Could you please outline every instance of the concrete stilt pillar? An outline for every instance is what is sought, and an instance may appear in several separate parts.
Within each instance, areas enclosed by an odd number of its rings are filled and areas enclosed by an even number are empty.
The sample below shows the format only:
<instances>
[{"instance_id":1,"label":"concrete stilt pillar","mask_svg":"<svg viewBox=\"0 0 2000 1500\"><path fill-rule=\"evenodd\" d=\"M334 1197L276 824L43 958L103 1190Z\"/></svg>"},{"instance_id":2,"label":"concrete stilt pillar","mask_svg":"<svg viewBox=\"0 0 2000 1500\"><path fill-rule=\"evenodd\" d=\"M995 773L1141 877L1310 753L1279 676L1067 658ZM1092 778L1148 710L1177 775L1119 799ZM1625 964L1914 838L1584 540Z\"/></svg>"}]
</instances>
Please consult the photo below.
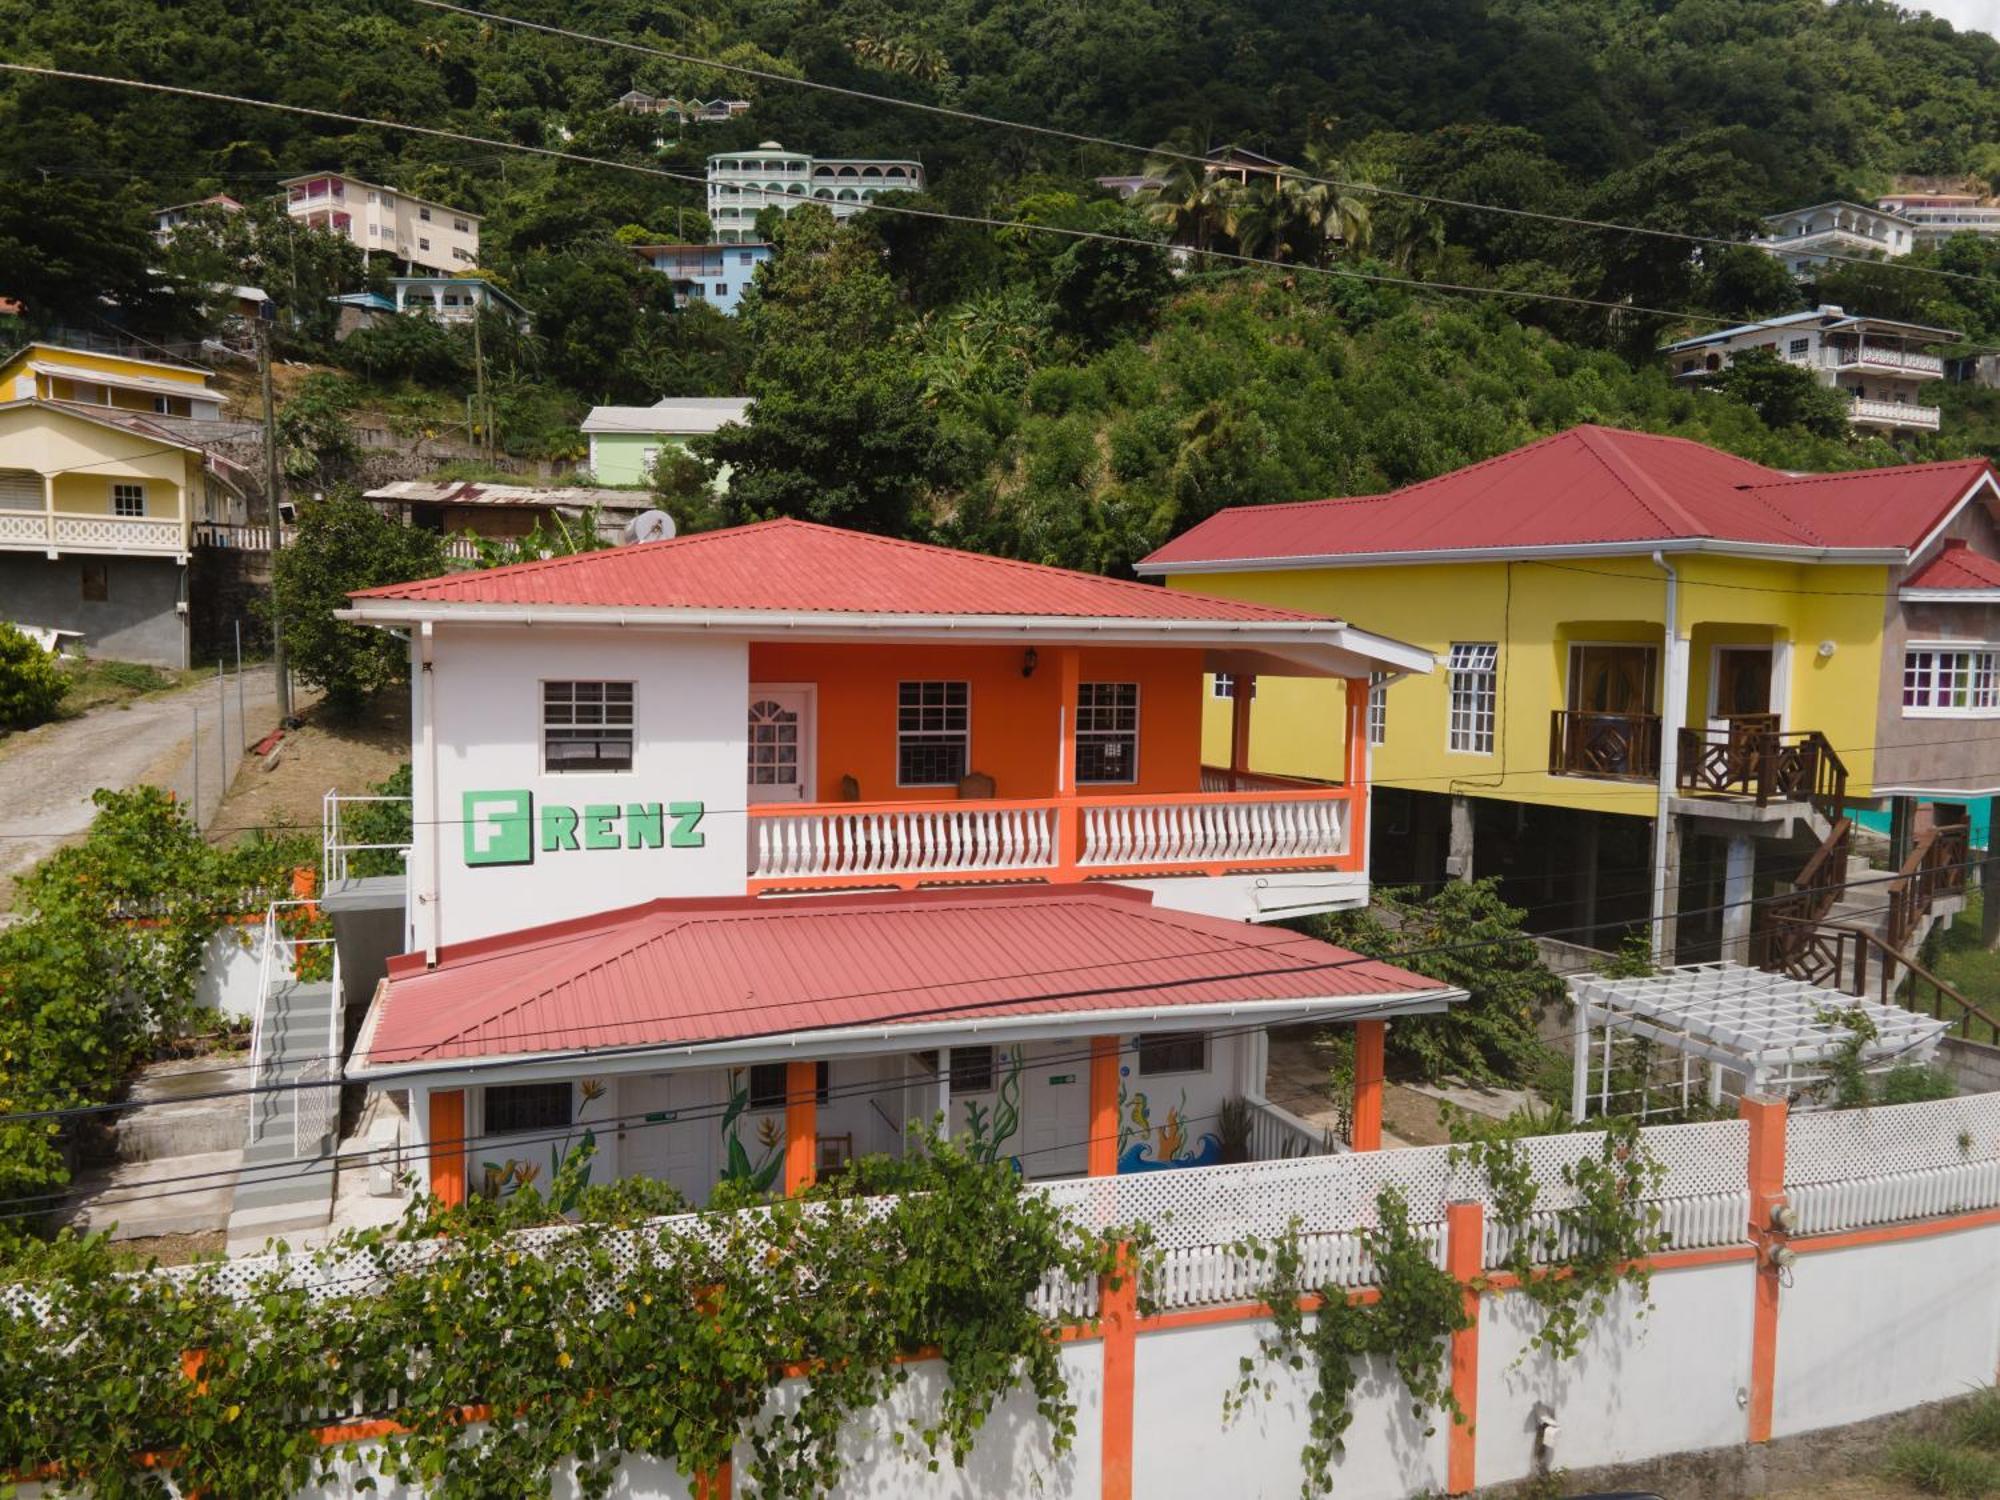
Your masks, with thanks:
<instances>
[{"instance_id":1,"label":"concrete stilt pillar","mask_svg":"<svg viewBox=\"0 0 2000 1500\"><path fill-rule=\"evenodd\" d=\"M1748 964L1751 960L1750 944L1755 865L1755 844L1748 834L1732 834L1727 838L1721 917L1721 957L1726 961Z\"/></svg>"},{"instance_id":2,"label":"concrete stilt pillar","mask_svg":"<svg viewBox=\"0 0 2000 1500\"><path fill-rule=\"evenodd\" d=\"M1578 873L1578 895L1575 914L1575 941L1589 947L1597 947L1598 868L1600 845L1600 813L1582 812L1580 816L1575 853L1575 866Z\"/></svg>"},{"instance_id":3,"label":"concrete stilt pillar","mask_svg":"<svg viewBox=\"0 0 2000 1500\"><path fill-rule=\"evenodd\" d=\"M1448 878L1463 882L1474 880L1474 804L1471 798L1453 795L1450 807L1449 841L1446 869Z\"/></svg>"},{"instance_id":4,"label":"concrete stilt pillar","mask_svg":"<svg viewBox=\"0 0 2000 1500\"><path fill-rule=\"evenodd\" d=\"M1678 910L1680 894L1683 832L1681 817L1670 814L1667 819L1661 868L1655 873L1659 884L1659 918L1652 936L1655 961L1662 965L1674 964L1678 950Z\"/></svg>"}]
</instances>

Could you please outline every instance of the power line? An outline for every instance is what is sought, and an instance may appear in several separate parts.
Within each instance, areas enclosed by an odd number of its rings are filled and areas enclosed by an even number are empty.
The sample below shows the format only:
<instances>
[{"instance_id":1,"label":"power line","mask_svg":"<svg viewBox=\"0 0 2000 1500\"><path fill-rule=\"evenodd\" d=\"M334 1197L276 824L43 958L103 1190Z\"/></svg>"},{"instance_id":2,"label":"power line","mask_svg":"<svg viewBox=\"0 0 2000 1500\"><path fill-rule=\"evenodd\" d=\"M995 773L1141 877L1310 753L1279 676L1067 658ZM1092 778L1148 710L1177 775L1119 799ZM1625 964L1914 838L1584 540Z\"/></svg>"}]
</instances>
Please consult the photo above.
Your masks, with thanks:
<instances>
[{"instance_id":1,"label":"power line","mask_svg":"<svg viewBox=\"0 0 2000 1500\"><path fill-rule=\"evenodd\" d=\"M498 23L599 46L607 46L784 85L823 92L874 104L910 109L956 120L1016 130L1072 143L1102 146L1148 158L1182 161L1206 168L1217 165L1212 157L1162 145L1146 147L1131 142L853 88L574 30L440 0L414 0L417 4L491 23ZM1236 170L1462 210L1558 224L1568 227L1644 236L1701 245L1740 248L1749 242L1725 237L1626 224L1447 197L1373 183L1320 176L1282 162L1268 167L1250 163L1231 163ZM1814 253L1814 259L1875 267L1888 266L1908 272L1992 284L2000 278L1828 251Z\"/></svg>"},{"instance_id":2,"label":"power line","mask_svg":"<svg viewBox=\"0 0 2000 1500\"><path fill-rule=\"evenodd\" d=\"M469 134L436 127L404 123L169 84L0 61L0 71L167 94L482 145L582 165L611 169L706 187L706 177ZM1484 296L1727 325L1733 321L1712 315L1634 303L1531 290L1431 281L1339 267L1315 266L1229 252L1201 251L1206 258L1247 266L1427 292ZM1156 240L1138 236L1044 224L1027 224L1005 219L874 202L869 211L940 222L955 222L998 230L1052 234L1069 240L1113 244L1155 251L1166 248Z\"/></svg>"}]
</instances>

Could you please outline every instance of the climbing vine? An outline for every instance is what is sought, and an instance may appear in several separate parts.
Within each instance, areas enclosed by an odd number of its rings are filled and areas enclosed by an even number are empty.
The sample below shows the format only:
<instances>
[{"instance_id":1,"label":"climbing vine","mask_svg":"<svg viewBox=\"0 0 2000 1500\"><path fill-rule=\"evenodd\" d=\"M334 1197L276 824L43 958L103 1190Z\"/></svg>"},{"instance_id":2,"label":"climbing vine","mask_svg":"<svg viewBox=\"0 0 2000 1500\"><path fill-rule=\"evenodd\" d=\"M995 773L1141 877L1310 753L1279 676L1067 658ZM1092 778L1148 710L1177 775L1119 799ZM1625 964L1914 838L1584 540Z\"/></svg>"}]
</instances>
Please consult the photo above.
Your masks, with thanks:
<instances>
[{"instance_id":1,"label":"climbing vine","mask_svg":"<svg viewBox=\"0 0 2000 1500\"><path fill-rule=\"evenodd\" d=\"M396 1227L347 1233L309 1259L334 1294L314 1298L299 1275L272 1274L232 1298L211 1266L179 1278L120 1275L102 1238L62 1238L26 1258L28 1284L0 1302L0 1471L44 1474L98 1497L277 1494L332 1481L361 1461L360 1438L325 1441L322 1425L388 1418L394 1427L370 1441L370 1471L444 1497L548 1493L554 1473L572 1464L583 1495L606 1495L625 1456L657 1456L694 1475L747 1452L737 1471L759 1495L819 1496L843 1477L843 1435L865 1413L920 1462L963 1464L993 1408L1017 1388L1029 1391L1058 1454L1072 1443L1076 1416L1056 1337L1070 1317L1036 1312L1034 1295L1048 1277L1087 1279L1110 1271L1109 1254L1005 1164L980 1163L958 1145L930 1141L918 1162L859 1162L834 1186L748 1211L660 1223L636 1219L660 1205L581 1183L590 1152L571 1151L550 1183L451 1210L420 1201ZM934 1350L949 1376L941 1397L908 1416L892 1401L915 1350ZM561 1200L579 1216L568 1229L522 1237ZM909 1190L891 1198L876 1191L888 1179Z\"/></svg>"},{"instance_id":2,"label":"climbing vine","mask_svg":"<svg viewBox=\"0 0 2000 1500\"><path fill-rule=\"evenodd\" d=\"M1248 1238L1232 1247L1237 1258L1266 1268L1266 1281L1259 1294L1271 1308L1272 1326L1258 1341L1264 1364L1299 1371L1311 1362L1316 1383L1308 1399L1308 1435L1302 1452L1304 1497L1326 1494L1332 1487L1332 1465L1344 1450L1344 1435L1353 1420L1352 1400L1363 1360L1387 1359L1404 1385L1415 1419L1428 1422L1433 1411L1444 1410L1454 1422L1465 1420L1450 1388L1446 1364L1449 1335L1470 1325L1460 1285L1434 1261L1431 1248L1412 1224L1406 1199L1394 1186L1383 1188L1377 1198L1377 1225L1360 1230L1363 1251L1377 1273L1373 1294L1307 1284L1298 1220L1273 1243ZM1225 1418L1234 1419L1258 1395L1270 1399L1275 1383L1259 1379L1257 1362L1244 1359L1236 1386L1225 1396ZM1317 1298L1317 1314L1308 1326L1308 1299Z\"/></svg>"}]
</instances>

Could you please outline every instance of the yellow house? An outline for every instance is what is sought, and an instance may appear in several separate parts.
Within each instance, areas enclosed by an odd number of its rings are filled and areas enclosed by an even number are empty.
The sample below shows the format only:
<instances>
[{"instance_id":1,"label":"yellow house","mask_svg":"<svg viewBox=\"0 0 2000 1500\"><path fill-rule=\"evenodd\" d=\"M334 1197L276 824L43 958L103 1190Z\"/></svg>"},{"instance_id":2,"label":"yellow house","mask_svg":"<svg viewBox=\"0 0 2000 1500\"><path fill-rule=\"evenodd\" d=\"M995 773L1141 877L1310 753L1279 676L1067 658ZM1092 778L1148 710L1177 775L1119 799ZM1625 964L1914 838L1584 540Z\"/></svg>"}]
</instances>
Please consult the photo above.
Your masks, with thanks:
<instances>
[{"instance_id":1,"label":"yellow house","mask_svg":"<svg viewBox=\"0 0 2000 1500\"><path fill-rule=\"evenodd\" d=\"M30 343L0 364L0 401L51 400L158 416L217 420L221 415L222 396L211 387L211 371L198 367L77 349L49 343Z\"/></svg>"},{"instance_id":2,"label":"yellow house","mask_svg":"<svg viewBox=\"0 0 2000 1500\"><path fill-rule=\"evenodd\" d=\"M1757 897L1806 888L1780 915L1871 920L1902 950L1921 936L1906 913L1890 917L1880 888L1847 894L1849 813L1859 805L1893 809L1899 856L1964 871L1962 805L2000 794L1999 483L1983 459L1824 476L1784 474L1685 440L1581 426L1479 464L1386 495L1229 509L1146 558L1139 571L1210 593L1341 616L1433 651L1443 671L1371 692L1375 871L1382 884L1495 875L1538 930L1604 943L1618 927L1653 922L1660 949L1690 957L1749 956ZM1205 758L1228 760L1237 721L1231 698L1262 693L1237 759L1268 773L1325 777L1326 724L1340 722L1339 689L1305 683L1214 681L1205 726ZM1936 803L1936 829L1924 827L1917 801Z\"/></svg>"},{"instance_id":3,"label":"yellow house","mask_svg":"<svg viewBox=\"0 0 2000 1500\"><path fill-rule=\"evenodd\" d=\"M188 569L194 522L209 512L215 489L232 487L215 459L145 418L117 410L35 399L0 402L0 620L60 634L95 655L172 666L188 664Z\"/></svg>"}]
</instances>

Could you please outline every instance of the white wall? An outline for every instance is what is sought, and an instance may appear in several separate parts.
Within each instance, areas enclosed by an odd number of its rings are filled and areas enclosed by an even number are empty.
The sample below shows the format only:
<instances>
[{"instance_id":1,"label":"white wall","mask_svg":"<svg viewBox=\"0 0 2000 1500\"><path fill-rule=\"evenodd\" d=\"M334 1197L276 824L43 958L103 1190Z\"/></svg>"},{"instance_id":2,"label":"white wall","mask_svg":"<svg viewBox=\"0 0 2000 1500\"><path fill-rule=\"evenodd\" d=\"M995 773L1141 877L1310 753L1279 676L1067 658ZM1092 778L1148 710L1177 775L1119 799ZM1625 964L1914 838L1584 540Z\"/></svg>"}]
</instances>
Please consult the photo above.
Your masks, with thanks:
<instances>
[{"instance_id":1,"label":"white wall","mask_svg":"<svg viewBox=\"0 0 2000 1500\"><path fill-rule=\"evenodd\" d=\"M1622 1289L1575 1359L1562 1361L1528 1350L1542 1318L1526 1296L1513 1294L1483 1298L1480 1324L1477 1473L1483 1486L1534 1474L1538 1418L1545 1413L1559 1424L1553 1459L1560 1468L1578 1469L1739 1443L1745 1431L1755 1281L1748 1265L1740 1263L1655 1273L1650 1311L1637 1318L1641 1303L1629 1288Z\"/></svg>"},{"instance_id":2,"label":"white wall","mask_svg":"<svg viewBox=\"0 0 2000 1500\"><path fill-rule=\"evenodd\" d=\"M1991 1269L2000 1261L2000 1225L1925 1238L1800 1255L1789 1287L1781 1292L1773 1431L1778 1436L1856 1421L1950 1397L1993 1383L2000 1363L2000 1295L1996 1295Z\"/></svg>"},{"instance_id":3,"label":"white wall","mask_svg":"<svg viewBox=\"0 0 2000 1500\"><path fill-rule=\"evenodd\" d=\"M1223 1400L1236 1386L1240 1359L1257 1359L1257 1338L1264 1325L1246 1322L1142 1334L1136 1343L1133 1488L1136 1495L1257 1497L1261 1500L1291 1500L1299 1494L1302 1471L1299 1455L1308 1435L1307 1400L1317 1380L1311 1372L1281 1372L1258 1362L1259 1378L1276 1382L1275 1399L1256 1398L1232 1426L1223 1425ZM1358 1388L1354 1419L1345 1436L1346 1450L1334 1469L1334 1491L1343 1500L1391 1500L1428 1491L1442 1492L1446 1481L1446 1415L1435 1412L1439 1425L1428 1438L1413 1417L1400 1383L1365 1370Z\"/></svg>"},{"instance_id":4,"label":"white wall","mask_svg":"<svg viewBox=\"0 0 2000 1500\"><path fill-rule=\"evenodd\" d=\"M195 1003L200 1008L217 1011L222 1016L240 1020L251 1020L259 1004L264 943L262 923L249 926L226 926L211 937L204 953L195 993ZM280 944L281 952L274 966L274 976L289 972L289 955Z\"/></svg>"},{"instance_id":5,"label":"white wall","mask_svg":"<svg viewBox=\"0 0 2000 1500\"><path fill-rule=\"evenodd\" d=\"M440 626L429 676L435 696L439 805L432 809L425 766L414 765L417 846L410 865L419 892L429 881L425 841L439 835L437 917L441 942L456 942L667 897L742 895L746 878L745 745L748 652L742 640L680 639L632 632ZM635 751L633 771L619 774L545 774L541 754L541 683L546 679L628 680L635 683ZM618 806L614 828L623 842L626 804L702 802L701 847L543 851L540 811L549 804ZM464 793L531 791L536 811L532 864L470 866L466 860Z\"/></svg>"}]
</instances>

